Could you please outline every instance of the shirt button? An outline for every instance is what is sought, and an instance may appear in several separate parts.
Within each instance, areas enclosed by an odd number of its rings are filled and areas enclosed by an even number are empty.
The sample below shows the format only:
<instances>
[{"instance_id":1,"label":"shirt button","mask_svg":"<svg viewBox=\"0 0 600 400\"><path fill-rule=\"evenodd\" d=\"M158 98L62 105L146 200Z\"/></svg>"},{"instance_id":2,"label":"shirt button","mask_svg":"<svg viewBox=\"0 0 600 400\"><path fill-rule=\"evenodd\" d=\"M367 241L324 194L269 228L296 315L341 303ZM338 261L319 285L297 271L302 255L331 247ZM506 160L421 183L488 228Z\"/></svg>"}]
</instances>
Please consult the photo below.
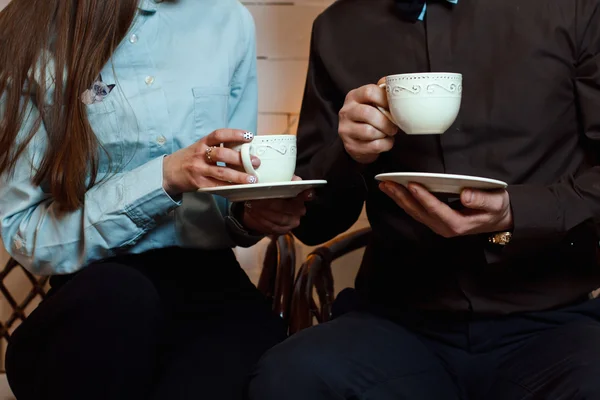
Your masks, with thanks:
<instances>
[{"instance_id":1,"label":"shirt button","mask_svg":"<svg viewBox=\"0 0 600 400\"><path fill-rule=\"evenodd\" d=\"M161 146L162 146L166 143L166 139L163 135L159 136L156 140L157 143Z\"/></svg>"},{"instance_id":2,"label":"shirt button","mask_svg":"<svg viewBox=\"0 0 600 400\"><path fill-rule=\"evenodd\" d=\"M145 81L146 85L150 86L155 82L155 78L152 76L147 76L145 79Z\"/></svg>"},{"instance_id":3,"label":"shirt button","mask_svg":"<svg viewBox=\"0 0 600 400\"><path fill-rule=\"evenodd\" d=\"M137 43L139 38L138 37L136 34L132 34L129 39L129 41L133 44Z\"/></svg>"}]
</instances>

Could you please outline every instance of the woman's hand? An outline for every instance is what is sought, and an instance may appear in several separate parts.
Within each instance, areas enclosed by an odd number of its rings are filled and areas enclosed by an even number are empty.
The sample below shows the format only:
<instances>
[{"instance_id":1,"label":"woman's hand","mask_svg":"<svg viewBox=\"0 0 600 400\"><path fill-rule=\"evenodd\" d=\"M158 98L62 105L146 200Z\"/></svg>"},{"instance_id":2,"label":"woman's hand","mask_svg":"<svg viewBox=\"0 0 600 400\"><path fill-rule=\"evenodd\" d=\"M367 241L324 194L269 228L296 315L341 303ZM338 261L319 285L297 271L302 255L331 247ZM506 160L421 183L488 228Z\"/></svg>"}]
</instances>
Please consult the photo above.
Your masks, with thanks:
<instances>
[{"instance_id":1,"label":"woman's hand","mask_svg":"<svg viewBox=\"0 0 600 400\"><path fill-rule=\"evenodd\" d=\"M239 152L226 147L219 147L222 143L227 144L246 143L252 141L254 135L247 131L232 129L219 129L193 144L165 157L163 163L163 187L170 196L177 196L186 192L192 192L202 188L236 184L252 184L258 182L256 177L243 172L241 156ZM252 163L255 168L260 165L260 160L253 155ZM228 166L218 166L217 162L223 162ZM240 170L233 169L238 166Z\"/></svg>"}]
</instances>

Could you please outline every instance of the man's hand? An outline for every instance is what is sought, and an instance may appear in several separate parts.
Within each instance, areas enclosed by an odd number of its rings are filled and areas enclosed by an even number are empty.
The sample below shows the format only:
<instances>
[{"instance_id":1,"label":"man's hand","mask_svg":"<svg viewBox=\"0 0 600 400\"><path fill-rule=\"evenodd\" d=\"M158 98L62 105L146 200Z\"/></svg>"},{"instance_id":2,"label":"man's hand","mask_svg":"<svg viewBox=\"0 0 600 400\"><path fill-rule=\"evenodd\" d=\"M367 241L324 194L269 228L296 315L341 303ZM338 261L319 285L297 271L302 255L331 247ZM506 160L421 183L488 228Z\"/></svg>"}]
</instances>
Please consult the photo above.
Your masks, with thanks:
<instances>
[{"instance_id":1,"label":"man's hand","mask_svg":"<svg viewBox=\"0 0 600 400\"><path fill-rule=\"evenodd\" d=\"M384 182L379 185L380 189L396 202L400 207L416 220L427 226L436 233L446 238L476 234L511 230L513 226L512 214L508 192L504 190L491 192L468 189L463 190L460 197L461 203L467 208L460 211L452 209L420 185L411 183L406 187L390 182Z\"/></svg>"},{"instance_id":2,"label":"man's hand","mask_svg":"<svg viewBox=\"0 0 600 400\"><path fill-rule=\"evenodd\" d=\"M398 128L374 106L380 106L384 108L388 106L385 90L374 84L370 84L350 91L346 97L344 104L339 113L339 121L338 132L348 154L359 163L368 164L374 162L378 157L380 153L388 151L394 146L394 135L398 132Z\"/></svg>"},{"instance_id":3,"label":"man's hand","mask_svg":"<svg viewBox=\"0 0 600 400\"><path fill-rule=\"evenodd\" d=\"M282 235L299 226L301 218L306 214L305 202L312 200L314 193L312 190L306 190L293 199L272 199L248 201L244 203L244 209L241 220L243 226L250 231L265 235ZM301 180L298 176L292 180Z\"/></svg>"}]
</instances>

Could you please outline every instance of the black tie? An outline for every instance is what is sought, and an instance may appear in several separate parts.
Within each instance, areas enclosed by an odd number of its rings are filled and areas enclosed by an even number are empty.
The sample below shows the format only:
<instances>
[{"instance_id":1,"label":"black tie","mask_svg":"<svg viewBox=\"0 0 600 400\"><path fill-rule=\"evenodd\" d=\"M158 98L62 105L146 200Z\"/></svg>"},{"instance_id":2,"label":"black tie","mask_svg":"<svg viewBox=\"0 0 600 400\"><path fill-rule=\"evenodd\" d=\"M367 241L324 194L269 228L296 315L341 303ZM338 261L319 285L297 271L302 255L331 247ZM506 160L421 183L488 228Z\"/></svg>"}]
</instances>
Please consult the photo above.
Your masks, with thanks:
<instances>
[{"instance_id":1,"label":"black tie","mask_svg":"<svg viewBox=\"0 0 600 400\"><path fill-rule=\"evenodd\" d=\"M395 0L395 8L400 16L402 18L408 21L413 22L417 21L422 11L425 4L425 0Z\"/></svg>"}]
</instances>

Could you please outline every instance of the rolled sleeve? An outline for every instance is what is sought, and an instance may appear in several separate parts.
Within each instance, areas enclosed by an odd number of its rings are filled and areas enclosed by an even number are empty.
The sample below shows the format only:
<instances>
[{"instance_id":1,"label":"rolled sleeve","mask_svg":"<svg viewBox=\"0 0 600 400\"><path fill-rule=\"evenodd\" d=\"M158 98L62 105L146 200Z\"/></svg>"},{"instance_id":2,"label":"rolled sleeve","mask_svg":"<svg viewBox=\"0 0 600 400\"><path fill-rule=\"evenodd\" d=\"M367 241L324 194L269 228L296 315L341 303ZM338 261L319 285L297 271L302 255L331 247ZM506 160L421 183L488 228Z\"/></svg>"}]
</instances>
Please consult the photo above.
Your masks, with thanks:
<instances>
[{"instance_id":1,"label":"rolled sleeve","mask_svg":"<svg viewBox=\"0 0 600 400\"><path fill-rule=\"evenodd\" d=\"M151 229L155 224L156 219L166 214L181 205L181 199L174 199L166 193L163 187L163 163L164 155L143 165L123 176L122 182L124 189L124 208L126 213L137 226L145 230Z\"/></svg>"}]
</instances>

